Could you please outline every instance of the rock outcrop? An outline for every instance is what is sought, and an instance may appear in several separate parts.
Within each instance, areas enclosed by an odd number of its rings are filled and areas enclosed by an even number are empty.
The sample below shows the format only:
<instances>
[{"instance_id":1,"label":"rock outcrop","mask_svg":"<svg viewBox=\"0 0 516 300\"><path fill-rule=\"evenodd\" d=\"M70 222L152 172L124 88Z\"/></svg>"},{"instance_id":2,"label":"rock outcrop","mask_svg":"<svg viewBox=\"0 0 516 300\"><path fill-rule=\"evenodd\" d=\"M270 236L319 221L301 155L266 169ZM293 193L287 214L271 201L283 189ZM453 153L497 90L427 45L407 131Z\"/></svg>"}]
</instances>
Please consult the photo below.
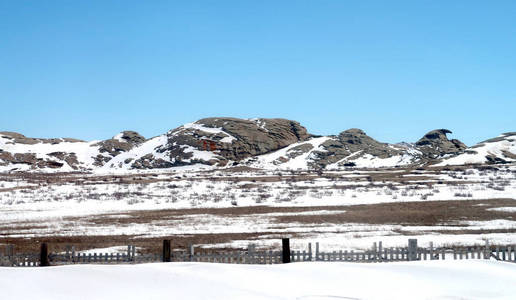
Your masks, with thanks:
<instances>
[{"instance_id":1,"label":"rock outcrop","mask_svg":"<svg viewBox=\"0 0 516 300\"><path fill-rule=\"evenodd\" d=\"M93 145L94 146L98 146L99 155L95 156L95 160L94 165L99 167L110 161L114 157L121 153L126 152L130 150L134 147L139 145L143 143L146 139L135 131L124 131L110 139L102 141Z\"/></svg>"},{"instance_id":2,"label":"rock outcrop","mask_svg":"<svg viewBox=\"0 0 516 300\"><path fill-rule=\"evenodd\" d=\"M0 132L0 161L0 166L9 167L12 169L59 169L65 164L70 164L73 169L77 169L78 162L74 153L69 153L61 151L49 152L42 155L41 151L37 151L38 144L44 145L45 148L52 149L54 145L65 143L81 144L86 142L77 139L67 138L53 138L49 139L39 138L31 138L15 132Z\"/></svg>"},{"instance_id":3,"label":"rock outcrop","mask_svg":"<svg viewBox=\"0 0 516 300\"><path fill-rule=\"evenodd\" d=\"M136 146L144 142L145 138L133 131L125 131L110 139L98 142L86 142L81 140L69 138L54 138L48 139L27 137L19 133L13 132L0 132L0 166L8 167L8 170L27 170L50 169L58 169L62 171L81 171L90 170L102 166L116 156L131 149Z\"/></svg>"},{"instance_id":4,"label":"rock outcrop","mask_svg":"<svg viewBox=\"0 0 516 300\"><path fill-rule=\"evenodd\" d=\"M161 169L185 166L189 168L199 165L217 167L232 165L242 165L259 168L320 169L330 169L350 167L375 167L416 166L443 163L450 164L479 163L504 163L516 161L516 133L512 132L485 141L469 148L457 139L448 139L447 134L452 132L446 129L439 129L428 132L416 143L389 144L380 142L369 136L362 130L354 128L343 131L337 135L323 136L310 135L305 128L295 121L284 119L205 118L179 127L147 140L135 131L124 131L107 140L89 142L67 138L53 138L49 139L31 138L15 132L0 132L0 171L27 171L44 169L59 171L109 171L113 169Z\"/></svg>"},{"instance_id":5,"label":"rock outcrop","mask_svg":"<svg viewBox=\"0 0 516 300\"><path fill-rule=\"evenodd\" d=\"M453 132L447 129L436 129L438 130L433 130L424 135L420 140L416 142L417 149L421 151L424 157L432 159L440 157L447 154L454 154L454 155L462 153L468 147L463 143L456 139L449 140L446 135Z\"/></svg>"},{"instance_id":6,"label":"rock outcrop","mask_svg":"<svg viewBox=\"0 0 516 300\"><path fill-rule=\"evenodd\" d=\"M56 144L64 142L74 143L83 142L85 141L77 139L69 138L52 138L48 139L42 138L33 138L27 137L19 133L13 132L7 132L3 131L5 132L0 132L0 137L7 140L6 143L11 144L17 144L32 145L40 143L47 144Z\"/></svg>"},{"instance_id":7,"label":"rock outcrop","mask_svg":"<svg viewBox=\"0 0 516 300\"><path fill-rule=\"evenodd\" d=\"M169 167L199 164L224 166L230 161L237 162L249 157L268 153L282 148L294 143L307 139L309 135L304 127L295 121L283 119L255 119L219 118L206 118L192 123L186 124L170 131L165 135L166 143L155 148L155 152L152 156L138 157L131 164L131 168L148 168Z\"/></svg>"},{"instance_id":8,"label":"rock outcrop","mask_svg":"<svg viewBox=\"0 0 516 300\"><path fill-rule=\"evenodd\" d=\"M361 151L368 154L381 158L386 158L391 157L395 155L399 155L401 151L388 144L379 142L376 140L370 137L363 131L359 129L353 128L354 129L349 129L340 133L338 137L340 142L342 143L349 152L354 153Z\"/></svg>"},{"instance_id":9,"label":"rock outcrop","mask_svg":"<svg viewBox=\"0 0 516 300\"><path fill-rule=\"evenodd\" d=\"M361 129L353 128L344 131L334 138L328 140L322 144L322 150L314 153L316 160L316 164L322 167L339 162L342 165L354 166L353 160L368 155L382 159L402 154L401 153L403 152L388 144L379 142L369 136L363 131Z\"/></svg>"},{"instance_id":10,"label":"rock outcrop","mask_svg":"<svg viewBox=\"0 0 516 300\"><path fill-rule=\"evenodd\" d=\"M304 157L306 167L315 169L347 167L354 166L384 166L387 164L392 165L398 163L405 165L411 163L416 154L403 147L379 142L369 136L364 131L354 128L341 132L338 136L315 137L308 141L297 143L289 147L276 157L272 157L267 163L267 158L253 162L256 166L270 164L292 168L303 167L303 162L299 161L298 157Z\"/></svg>"}]
</instances>

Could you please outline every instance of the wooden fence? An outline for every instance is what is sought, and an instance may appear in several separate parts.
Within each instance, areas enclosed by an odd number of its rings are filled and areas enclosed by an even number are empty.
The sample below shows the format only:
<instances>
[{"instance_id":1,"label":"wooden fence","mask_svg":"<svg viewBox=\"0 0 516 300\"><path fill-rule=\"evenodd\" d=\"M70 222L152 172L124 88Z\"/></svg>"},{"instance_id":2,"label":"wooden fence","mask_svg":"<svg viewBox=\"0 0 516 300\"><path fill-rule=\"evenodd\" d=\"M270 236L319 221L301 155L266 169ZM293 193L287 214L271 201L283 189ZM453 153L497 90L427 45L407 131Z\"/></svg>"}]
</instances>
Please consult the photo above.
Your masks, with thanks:
<instances>
[{"instance_id":1,"label":"wooden fence","mask_svg":"<svg viewBox=\"0 0 516 300\"><path fill-rule=\"evenodd\" d=\"M492 246L486 241L485 246L443 247L435 248L431 242L428 248L418 247L416 239L410 239L408 247L394 248L382 248L382 242L374 243L371 249L357 252L351 251L344 251L320 252L318 242L316 245L315 261L336 261L359 262L385 262L404 261L427 260L440 260L451 259L455 260L470 259L488 259L492 258L501 261L516 262L516 245Z\"/></svg>"},{"instance_id":2,"label":"wooden fence","mask_svg":"<svg viewBox=\"0 0 516 300\"><path fill-rule=\"evenodd\" d=\"M13 245L7 245L4 252L0 247L0 266L24 266L29 267L51 265L84 264L126 264L160 262L201 262L247 264L273 264L293 262L308 262L315 261L338 262L358 262L363 263L429 260L493 259L516 263L516 245L492 246L487 242L484 246L458 247L449 248L441 247L433 247L432 243L427 247L418 247L416 239L410 239L407 247L401 247L391 248L383 247L382 242L374 243L370 249L359 251L349 250L327 251L321 251L319 243L315 243L315 251L313 251L311 242L305 250L291 250L287 239L283 239L283 251L261 250L256 250L256 246L252 244L244 251L208 252L204 251L196 252L192 245L185 251L171 251L169 239L164 241L163 254L145 254L137 253L135 246L128 246L126 253L87 253L75 251L74 247L68 247L64 253L37 254L31 253L27 254L15 253ZM46 250L46 244L41 248ZM45 256L49 261L44 262Z\"/></svg>"}]
</instances>

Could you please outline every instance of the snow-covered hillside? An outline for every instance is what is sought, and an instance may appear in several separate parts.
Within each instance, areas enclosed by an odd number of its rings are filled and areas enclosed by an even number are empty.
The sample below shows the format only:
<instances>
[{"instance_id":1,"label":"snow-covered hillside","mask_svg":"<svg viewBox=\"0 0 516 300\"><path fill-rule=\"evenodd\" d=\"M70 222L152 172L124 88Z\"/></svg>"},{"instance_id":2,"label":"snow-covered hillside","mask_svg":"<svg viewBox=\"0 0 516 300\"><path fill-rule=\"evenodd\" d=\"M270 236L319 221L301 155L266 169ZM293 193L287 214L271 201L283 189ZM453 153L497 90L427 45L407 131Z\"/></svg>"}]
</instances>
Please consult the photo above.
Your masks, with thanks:
<instances>
[{"instance_id":1,"label":"snow-covered hillside","mask_svg":"<svg viewBox=\"0 0 516 300\"><path fill-rule=\"evenodd\" d=\"M61 172L74 171L99 171L124 170L173 169L200 166L212 166L223 167L246 158L276 151L299 141L306 140L309 136L304 127L300 126L298 122L284 119L247 119L225 118L207 118L183 125L166 133L147 140L135 132L123 132L108 140L88 142L70 139L41 139L29 138L17 133L7 132L0 132L0 171L57 171Z\"/></svg>"},{"instance_id":2,"label":"snow-covered hillside","mask_svg":"<svg viewBox=\"0 0 516 300\"><path fill-rule=\"evenodd\" d=\"M74 165L79 165L85 169L90 169L94 168L95 158L99 153L99 148L98 141L85 142L83 141L69 141L62 139L57 139L51 143L40 141L36 141L30 144L26 143L13 142L9 136L5 135L0 135L0 155L3 154L0 158L5 162L2 165L0 159L0 171L16 170L21 171L31 170L35 166L41 170L57 169L64 172L74 170ZM12 160L7 164L7 153L12 154Z\"/></svg>"},{"instance_id":3,"label":"snow-covered hillside","mask_svg":"<svg viewBox=\"0 0 516 300\"><path fill-rule=\"evenodd\" d=\"M269 169L279 168L288 169L307 169L315 162L315 153L318 151L326 151L321 144L333 138L329 137L319 137L317 138L313 138L309 140L292 144L284 148L274 152L251 158L243 163L253 167Z\"/></svg>"},{"instance_id":4,"label":"snow-covered hillside","mask_svg":"<svg viewBox=\"0 0 516 300\"><path fill-rule=\"evenodd\" d=\"M109 161L114 157L128 150L144 141L144 138L135 132L129 131L125 131L116 135L111 139L102 141L98 140L88 142L69 138L49 139L29 138L17 133L7 132L0 132L0 172L11 171L56 171L60 172L83 171L90 171L102 167L105 162Z\"/></svg>"},{"instance_id":5,"label":"snow-covered hillside","mask_svg":"<svg viewBox=\"0 0 516 300\"><path fill-rule=\"evenodd\" d=\"M315 169L319 168L332 169L341 169L346 167L369 168L404 166L415 163L421 154L417 149L393 145L386 146L399 153L384 158L367 153L367 149L352 152L348 155L339 153L331 153L327 146L339 141L336 136L325 136L312 138L306 141L295 143L275 152L251 158L243 162L243 164L258 168L271 169L289 169L293 170L302 169ZM324 155L332 156L333 160L330 160L326 163L321 163Z\"/></svg>"},{"instance_id":6,"label":"snow-covered hillside","mask_svg":"<svg viewBox=\"0 0 516 300\"><path fill-rule=\"evenodd\" d=\"M516 264L492 261L458 260L460 261L424 261L374 264L313 262L278 265L239 265L208 263L164 263L133 265L82 265L40 268L0 268L0 289L4 298L9 300L24 299L91 299L102 300L123 299L127 300L136 299L202 299L221 300L241 299L250 300L259 299L308 300L341 299L393 299L397 300L438 299L513 299L516 294Z\"/></svg>"},{"instance_id":7,"label":"snow-covered hillside","mask_svg":"<svg viewBox=\"0 0 516 300\"><path fill-rule=\"evenodd\" d=\"M209 149L209 142L216 136L220 137L219 142L223 144L230 144L237 139L219 127L207 127L200 123L195 122L186 124L165 134L152 138L127 152L121 154L114 158L98 171L107 171L119 169L128 170L136 168L141 169L149 168L172 169L186 165L193 165L201 168L202 163L208 164L224 158L218 155L217 149ZM185 136L192 137L202 147L200 149L187 143L180 145L175 139ZM204 132L207 136L197 137L198 132Z\"/></svg>"},{"instance_id":8,"label":"snow-covered hillside","mask_svg":"<svg viewBox=\"0 0 516 300\"><path fill-rule=\"evenodd\" d=\"M134 131L125 131L114 136L110 139L89 142L72 139L50 139L30 138L14 132L0 132L0 172L15 171L38 171L53 172L92 171L98 173L123 172L138 170L208 169L241 166L269 169L318 169L335 170L349 168L369 168L419 166L437 163L437 166L476 163L502 163L516 161L515 133L507 133L469 148L457 139L447 139L448 129L431 130L415 143L388 144L377 141L361 130L354 128L343 131L337 135L321 136L310 135L298 122L284 119L259 119L207 118L183 125L148 140Z\"/></svg>"},{"instance_id":9,"label":"snow-covered hillside","mask_svg":"<svg viewBox=\"0 0 516 300\"><path fill-rule=\"evenodd\" d=\"M503 163L516 161L516 132L511 132L509 133L505 133L495 138L484 141L467 149L463 154L445 159L436 166L473 164L492 163Z\"/></svg>"}]
</instances>

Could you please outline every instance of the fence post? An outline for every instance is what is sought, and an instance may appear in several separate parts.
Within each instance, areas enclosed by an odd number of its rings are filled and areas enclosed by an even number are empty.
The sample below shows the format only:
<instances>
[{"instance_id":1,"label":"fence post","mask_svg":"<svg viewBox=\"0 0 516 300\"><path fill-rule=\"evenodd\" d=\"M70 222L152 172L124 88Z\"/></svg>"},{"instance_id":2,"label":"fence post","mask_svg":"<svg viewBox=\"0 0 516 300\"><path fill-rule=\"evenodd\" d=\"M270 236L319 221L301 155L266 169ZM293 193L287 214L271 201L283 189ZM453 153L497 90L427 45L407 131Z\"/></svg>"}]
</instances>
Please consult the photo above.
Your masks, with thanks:
<instances>
[{"instance_id":1,"label":"fence post","mask_svg":"<svg viewBox=\"0 0 516 300\"><path fill-rule=\"evenodd\" d=\"M489 241L487 238L485 241L484 258L485 259L489 259L490 257L490 250Z\"/></svg>"},{"instance_id":2,"label":"fence post","mask_svg":"<svg viewBox=\"0 0 516 300\"><path fill-rule=\"evenodd\" d=\"M128 245L127 252L127 261L130 262L134 262L135 260L135 246L133 245Z\"/></svg>"},{"instance_id":3,"label":"fence post","mask_svg":"<svg viewBox=\"0 0 516 300\"><path fill-rule=\"evenodd\" d=\"M7 246L6 244L6 255L9 262L11 266L14 264L14 245L12 245L8 244Z\"/></svg>"},{"instance_id":4,"label":"fence post","mask_svg":"<svg viewBox=\"0 0 516 300\"><path fill-rule=\"evenodd\" d=\"M48 252L48 248L47 243L42 243L40 249L40 266L44 267L45 266L49 266Z\"/></svg>"},{"instance_id":5,"label":"fence post","mask_svg":"<svg viewBox=\"0 0 516 300\"><path fill-rule=\"evenodd\" d=\"M194 250L194 246L195 245L191 244L189 246L189 258L192 263L194 261L194 257L195 253Z\"/></svg>"},{"instance_id":6,"label":"fence post","mask_svg":"<svg viewBox=\"0 0 516 300\"><path fill-rule=\"evenodd\" d=\"M248 245L248 250L249 262L247 263L252 264L256 263L255 262L254 255L255 255L254 251L255 253L255 244L252 244L252 243Z\"/></svg>"},{"instance_id":7,"label":"fence post","mask_svg":"<svg viewBox=\"0 0 516 300\"><path fill-rule=\"evenodd\" d=\"M171 260L171 241L169 240L163 240L162 257L162 261L165 262L170 262Z\"/></svg>"},{"instance_id":8,"label":"fence post","mask_svg":"<svg viewBox=\"0 0 516 300\"><path fill-rule=\"evenodd\" d=\"M71 246L69 245L67 245L65 246L66 250L66 260L67 262L71 261L71 256L70 251L71 253Z\"/></svg>"},{"instance_id":9,"label":"fence post","mask_svg":"<svg viewBox=\"0 0 516 300\"><path fill-rule=\"evenodd\" d=\"M315 261L319 261L319 242L316 242L315 257Z\"/></svg>"},{"instance_id":10,"label":"fence post","mask_svg":"<svg viewBox=\"0 0 516 300\"><path fill-rule=\"evenodd\" d=\"M291 261L291 256L290 247L289 238L283 238L282 241L282 262L285 263L290 263Z\"/></svg>"},{"instance_id":11,"label":"fence post","mask_svg":"<svg viewBox=\"0 0 516 300\"><path fill-rule=\"evenodd\" d=\"M408 259L409 261L413 261L417 260L417 239L409 239L408 242Z\"/></svg>"}]
</instances>

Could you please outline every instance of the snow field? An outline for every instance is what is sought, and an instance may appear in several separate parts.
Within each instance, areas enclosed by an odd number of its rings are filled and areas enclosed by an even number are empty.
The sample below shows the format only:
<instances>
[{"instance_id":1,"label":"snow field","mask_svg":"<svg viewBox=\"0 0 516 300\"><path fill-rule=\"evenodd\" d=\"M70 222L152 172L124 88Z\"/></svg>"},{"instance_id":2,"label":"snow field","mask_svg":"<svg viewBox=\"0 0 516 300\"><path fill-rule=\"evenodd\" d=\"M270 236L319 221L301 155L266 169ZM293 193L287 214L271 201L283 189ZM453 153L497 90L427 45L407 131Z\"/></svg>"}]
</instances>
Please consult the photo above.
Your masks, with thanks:
<instances>
[{"instance_id":1,"label":"snow field","mask_svg":"<svg viewBox=\"0 0 516 300\"><path fill-rule=\"evenodd\" d=\"M352 263L331 263L317 262L280 265L239 265L208 263L164 263L133 265L83 265L37 268L0 268L0 289L4 298L9 300L24 299L91 299L102 300L123 299L127 300L156 299L222 299L226 300L237 299L256 300L260 299L305 300L344 299L400 299L513 299L516 294L516 264L481 260L462 261L425 261L370 264Z\"/></svg>"},{"instance_id":2,"label":"snow field","mask_svg":"<svg viewBox=\"0 0 516 300\"><path fill-rule=\"evenodd\" d=\"M516 166L508 166L493 170L468 169L461 171L448 170L438 173L427 170L415 170L406 175L399 170L381 171L336 171L327 173L338 177L314 177L313 173L300 181L290 180L291 172L277 171L232 172L214 171L207 172L187 171L164 173L136 173L127 178L101 177L97 174L69 175L72 181L66 180L55 183L35 182L19 177L0 177L0 226L5 237L69 236L84 235L138 235L142 237L159 237L169 235L222 234L242 233L256 236L252 241L245 237L227 243L197 246L208 247L246 248L249 243L271 248L284 235L285 230L296 235L293 241L301 251L310 242L320 242L326 250L367 249L375 242L382 241L386 247L406 246L406 234L416 235L426 242L434 241L434 246L483 244L486 239L495 244L516 244L516 221L511 215L516 208L516 202L505 201L503 207L485 208L487 212L498 213L496 218L486 221L456 220L431 226L406 226L397 224L335 223L324 223L325 216L347 213L342 210L328 210L324 206L334 206L404 202L421 202L435 200L513 199L516 192ZM125 222L115 220L134 217L134 212L199 208L204 209L253 206L287 207L314 207L306 211L219 215L215 212L184 212L184 216L161 217L142 222L137 220ZM386 180L369 182L364 178L387 172L394 176L411 177L409 182L402 183ZM289 221L278 221L284 216L321 216L317 223ZM466 234L468 230L493 231L480 234ZM271 182L262 182L258 179L272 177L281 178ZM114 221L102 222L103 217Z\"/></svg>"},{"instance_id":3,"label":"snow field","mask_svg":"<svg viewBox=\"0 0 516 300\"><path fill-rule=\"evenodd\" d=\"M284 180L264 183L244 180L236 183L230 179L244 176L254 178L278 175L282 172L224 173L219 171L208 173L187 171L164 174L141 174L159 180L174 179L174 181L160 181L134 184L111 182L96 179L91 175L77 176L78 183L35 184L18 179L10 181L0 181L0 187L8 188L15 187L20 189L0 192L0 219L2 223L17 222L37 223L44 220L55 223L57 228L63 228L64 232L71 233L80 226L98 234L115 229L108 226L91 228L86 219L78 223L71 223L65 217L91 216L100 214L121 213L128 211L193 208L219 208L263 205L285 207L372 204L381 203L432 200L463 200L505 198L512 198L516 192L516 178L514 166L496 171L471 169L460 172L449 171L436 174L426 171L413 172L408 176L424 178L420 180L412 180L409 185L386 181L376 186L365 180L359 181L353 180L375 172L333 172L340 177L335 180L320 177L297 181ZM176 232L173 227L180 226L184 233L199 233L211 230L215 232L260 231L275 233L275 229L270 227L272 215L240 216L229 218L202 215L198 217L191 216L191 220L205 221L196 226L182 224L182 220L165 220L159 223L136 225L129 227L120 226L115 231L125 233L133 229L147 230L151 227L159 232L166 230ZM324 232L336 231L355 232L351 227L319 224L312 229ZM380 228L371 225L371 231L392 232L391 225ZM298 224L283 224L301 231L309 229ZM510 219L496 225L515 228ZM359 228L368 225L352 224L362 234L367 231ZM508 207L502 211L510 213L514 208ZM20 232L17 234L37 234L33 232ZM447 184L452 181L464 183L458 184ZM469 227L475 224L462 224ZM433 178L428 180L421 176ZM284 172L283 177L290 173ZM229 176L226 181L223 176Z\"/></svg>"}]
</instances>

